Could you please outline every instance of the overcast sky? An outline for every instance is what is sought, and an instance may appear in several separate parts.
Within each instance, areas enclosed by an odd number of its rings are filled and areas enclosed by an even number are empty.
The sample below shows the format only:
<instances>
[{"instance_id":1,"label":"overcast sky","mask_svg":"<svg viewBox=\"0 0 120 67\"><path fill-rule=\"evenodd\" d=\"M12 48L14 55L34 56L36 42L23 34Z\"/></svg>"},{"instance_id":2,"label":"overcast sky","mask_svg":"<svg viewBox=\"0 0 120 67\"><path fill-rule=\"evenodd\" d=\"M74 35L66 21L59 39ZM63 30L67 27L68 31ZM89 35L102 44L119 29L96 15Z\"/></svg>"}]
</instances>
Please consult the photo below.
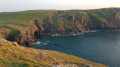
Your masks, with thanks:
<instances>
[{"instance_id":1,"label":"overcast sky","mask_svg":"<svg viewBox=\"0 0 120 67\"><path fill-rule=\"evenodd\" d=\"M56 10L60 9L59 10L78 9L93 9L100 8L115 7L120 7L120 0L0 0L0 12L5 12L18 11L29 10L44 9L58 9Z\"/></svg>"}]
</instances>

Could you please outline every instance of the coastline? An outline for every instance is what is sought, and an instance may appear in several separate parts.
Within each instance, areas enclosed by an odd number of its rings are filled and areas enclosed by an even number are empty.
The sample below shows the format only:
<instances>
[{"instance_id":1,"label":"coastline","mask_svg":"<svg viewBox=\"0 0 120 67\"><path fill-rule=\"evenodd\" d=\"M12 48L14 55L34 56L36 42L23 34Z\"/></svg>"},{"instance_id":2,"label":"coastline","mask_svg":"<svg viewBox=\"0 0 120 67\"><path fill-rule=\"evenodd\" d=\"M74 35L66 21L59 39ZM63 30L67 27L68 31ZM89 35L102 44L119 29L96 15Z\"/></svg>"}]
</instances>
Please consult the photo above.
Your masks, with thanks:
<instances>
[{"instance_id":1,"label":"coastline","mask_svg":"<svg viewBox=\"0 0 120 67\"><path fill-rule=\"evenodd\" d=\"M50 35L54 37L55 36L74 36L83 34L93 32L97 32L101 30L93 30L91 31L86 31L82 33L71 34L65 35L60 34Z\"/></svg>"}]
</instances>

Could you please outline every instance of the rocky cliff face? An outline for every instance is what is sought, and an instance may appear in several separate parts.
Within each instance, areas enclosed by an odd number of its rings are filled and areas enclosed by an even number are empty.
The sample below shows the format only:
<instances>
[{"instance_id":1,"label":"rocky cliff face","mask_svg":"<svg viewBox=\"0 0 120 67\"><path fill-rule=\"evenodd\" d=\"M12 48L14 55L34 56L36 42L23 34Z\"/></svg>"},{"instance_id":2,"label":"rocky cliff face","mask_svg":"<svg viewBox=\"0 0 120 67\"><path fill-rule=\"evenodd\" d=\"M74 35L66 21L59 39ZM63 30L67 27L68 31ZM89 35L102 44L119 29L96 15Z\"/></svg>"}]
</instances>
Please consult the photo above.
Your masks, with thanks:
<instances>
[{"instance_id":1,"label":"rocky cliff face","mask_svg":"<svg viewBox=\"0 0 120 67\"><path fill-rule=\"evenodd\" d=\"M15 42L16 40L19 44L28 46L34 44L36 42L37 42L35 38L35 33L37 29L36 27L32 28L29 28L29 27L24 31L19 32L19 37L18 35L15 39Z\"/></svg>"},{"instance_id":2,"label":"rocky cliff face","mask_svg":"<svg viewBox=\"0 0 120 67\"><path fill-rule=\"evenodd\" d=\"M6 40L8 36L9 37L11 30L6 28L1 28L0 31L0 38L5 38Z\"/></svg>"},{"instance_id":3,"label":"rocky cliff face","mask_svg":"<svg viewBox=\"0 0 120 67\"><path fill-rule=\"evenodd\" d=\"M90 23L88 19L86 18L88 18L86 14L79 13L77 16L77 14L69 15L69 14L65 16L63 15L53 15L49 16L49 18L36 19L31 22L38 28L40 33L43 34L49 34L47 35L55 34L70 35L68 34L81 33L87 31L85 30L90 30L89 26L90 28Z\"/></svg>"},{"instance_id":4,"label":"rocky cliff face","mask_svg":"<svg viewBox=\"0 0 120 67\"><path fill-rule=\"evenodd\" d=\"M109 11L105 10L103 10L100 12L98 11L94 12L92 12L88 11L90 12L85 11L87 12L81 11L58 11L59 14L55 13L57 14L53 14L51 15L47 18L35 19L33 20L33 24L38 28L40 33L44 35L45 34L51 35L54 34L54 35L57 34L68 35L72 34L83 33L87 31L90 32L88 31L97 30L119 30L120 24L120 11L113 10ZM103 12L106 13L110 12L110 14L113 13L113 15L108 15L102 16L102 12ZM100 16L99 13L101 14Z\"/></svg>"},{"instance_id":5,"label":"rocky cliff face","mask_svg":"<svg viewBox=\"0 0 120 67\"><path fill-rule=\"evenodd\" d=\"M40 13L40 15L43 15L39 18L34 18L30 20L28 24L32 24L33 26L34 27L27 26L25 30L18 30L14 32L11 31L11 29L3 28L5 29L0 29L0 37L3 38L13 41L17 41L19 44L28 46L36 42L36 38L37 38L43 35L54 35L59 34L64 35L68 35L80 33L83 33L87 31L88 32L94 30L111 30L109 31L116 30L120 30L120 9L108 8L110 9L103 9L91 10L87 10L83 11L77 10L59 11L57 11L49 12L46 16L46 13L44 18L43 16L45 15ZM37 15L36 13L35 15Z\"/></svg>"},{"instance_id":6,"label":"rocky cliff face","mask_svg":"<svg viewBox=\"0 0 120 67\"><path fill-rule=\"evenodd\" d=\"M34 32L35 32L37 28L28 28L24 31L19 31L17 32L17 36L14 35L16 34L12 34L12 31L8 29L0 29L0 38L3 38L11 41L15 41L22 45L24 45L28 46L36 42L36 40L34 36Z\"/></svg>"}]
</instances>

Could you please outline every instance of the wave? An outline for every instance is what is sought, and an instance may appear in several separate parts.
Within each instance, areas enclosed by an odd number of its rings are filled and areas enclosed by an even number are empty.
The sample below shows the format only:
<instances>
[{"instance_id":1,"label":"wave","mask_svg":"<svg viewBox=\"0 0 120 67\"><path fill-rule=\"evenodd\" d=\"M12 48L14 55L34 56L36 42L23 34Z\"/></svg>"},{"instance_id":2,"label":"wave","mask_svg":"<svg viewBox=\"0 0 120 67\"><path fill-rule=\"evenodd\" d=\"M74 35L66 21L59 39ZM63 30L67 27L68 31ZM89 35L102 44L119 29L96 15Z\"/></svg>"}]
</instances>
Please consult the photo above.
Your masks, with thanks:
<instances>
[{"instance_id":1,"label":"wave","mask_svg":"<svg viewBox=\"0 0 120 67\"><path fill-rule=\"evenodd\" d=\"M51 35L54 36L73 36L80 35L85 33L96 32L101 31L99 30L94 30L90 31L87 31L83 33L79 33L66 35L59 34Z\"/></svg>"},{"instance_id":2,"label":"wave","mask_svg":"<svg viewBox=\"0 0 120 67\"><path fill-rule=\"evenodd\" d=\"M42 42L38 41L38 42L34 44L40 44Z\"/></svg>"},{"instance_id":3,"label":"wave","mask_svg":"<svg viewBox=\"0 0 120 67\"><path fill-rule=\"evenodd\" d=\"M38 42L34 44L42 44L46 45L51 41L38 41Z\"/></svg>"}]
</instances>

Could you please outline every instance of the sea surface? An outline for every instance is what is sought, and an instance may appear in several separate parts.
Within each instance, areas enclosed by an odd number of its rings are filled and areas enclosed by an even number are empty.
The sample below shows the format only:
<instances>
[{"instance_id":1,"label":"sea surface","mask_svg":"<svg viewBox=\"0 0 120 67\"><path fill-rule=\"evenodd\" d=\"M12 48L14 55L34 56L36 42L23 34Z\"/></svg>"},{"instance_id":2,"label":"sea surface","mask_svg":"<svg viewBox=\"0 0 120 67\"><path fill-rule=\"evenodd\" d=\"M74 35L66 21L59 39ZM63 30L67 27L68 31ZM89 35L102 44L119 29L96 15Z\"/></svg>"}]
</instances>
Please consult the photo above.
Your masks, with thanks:
<instances>
[{"instance_id":1,"label":"sea surface","mask_svg":"<svg viewBox=\"0 0 120 67\"><path fill-rule=\"evenodd\" d=\"M40 42L34 45L32 47L39 49L52 50L58 51L73 55L86 59L92 61L107 65L111 67L120 67L120 31L116 32L115 31L113 32L114 31L110 32L100 31L98 32L94 32L86 33L78 35L72 36L44 36L38 39ZM41 43L42 41L46 41L49 43L45 44L47 43Z\"/></svg>"}]
</instances>

